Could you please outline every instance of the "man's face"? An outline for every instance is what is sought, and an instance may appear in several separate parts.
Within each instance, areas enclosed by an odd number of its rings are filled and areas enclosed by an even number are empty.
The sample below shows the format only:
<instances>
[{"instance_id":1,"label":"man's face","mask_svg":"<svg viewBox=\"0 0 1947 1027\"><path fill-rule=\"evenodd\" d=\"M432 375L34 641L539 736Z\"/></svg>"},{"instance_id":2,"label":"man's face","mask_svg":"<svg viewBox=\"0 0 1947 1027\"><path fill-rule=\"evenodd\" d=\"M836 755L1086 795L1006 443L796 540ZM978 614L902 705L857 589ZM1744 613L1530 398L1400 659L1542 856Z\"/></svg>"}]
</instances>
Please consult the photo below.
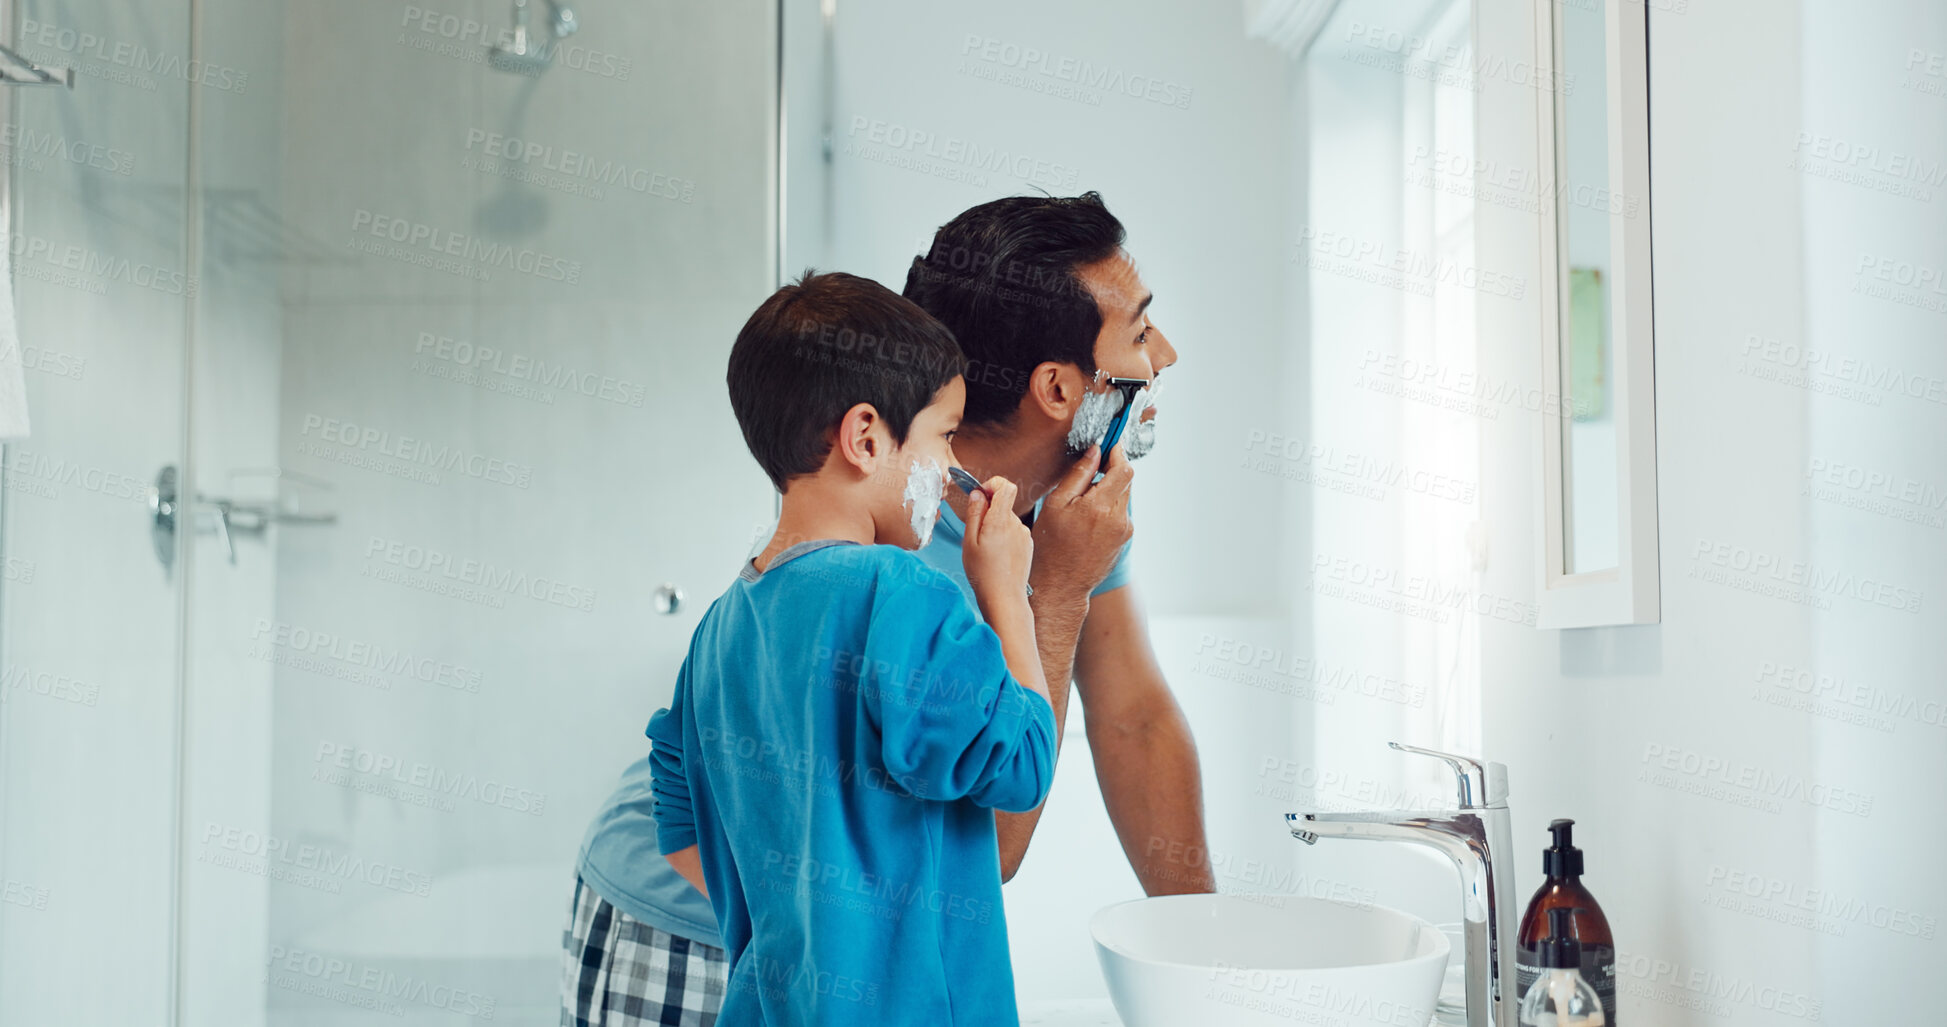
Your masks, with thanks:
<instances>
[{"instance_id":1,"label":"man's face","mask_svg":"<svg viewBox=\"0 0 1947 1027\"><path fill-rule=\"evenodd\" d=\"M1104 322L1094 346L1094 360L1104 382L1109 377L1139 378L1152 383L1147 391L1149 404L1125 430L1125 453L1131 460L1145 455L1153 445L1154 435L1156 380L1161 371L1177 362L1177 352L1147 314L1152 297L1127 254L1120 252L1110 258L1078 268L1079 277L1095 296Z\"/></svg>"}]
</instances>

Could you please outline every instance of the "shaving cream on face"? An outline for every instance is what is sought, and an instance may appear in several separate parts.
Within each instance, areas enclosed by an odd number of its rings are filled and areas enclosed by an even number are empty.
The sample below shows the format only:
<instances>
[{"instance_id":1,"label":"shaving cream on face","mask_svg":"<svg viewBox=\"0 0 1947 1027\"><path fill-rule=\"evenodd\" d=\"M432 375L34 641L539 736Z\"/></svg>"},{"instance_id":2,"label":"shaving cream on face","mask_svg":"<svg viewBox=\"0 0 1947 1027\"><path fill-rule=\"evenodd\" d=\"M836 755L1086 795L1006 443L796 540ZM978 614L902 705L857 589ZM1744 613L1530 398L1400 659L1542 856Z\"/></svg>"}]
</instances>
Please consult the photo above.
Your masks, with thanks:
<instances>
[{"instance_id":1,"label":"shaving cream on face","mask_svg":"<svg viewBox=\"0 0 1947 1027\"><path fill-rule=\"evenodd\" d=\"M1119 389L1111 388L1101 392L1086 393L1071 423L1071 429L1066 439L1066 445L1071 455L1079 455L1091 446L1101 442L1108 430L1110 423L1122 402L1122 393Z\"/></svg>"},{"instance_id":2,"label":"shaving cream on face","mask_svg":"<svg viewBox=\"0 0 1947 1027\"><path fill-rule=\"evenodd\" d=\"M924 460L915 459L910 468L903 496L902 506L910 508L910 524L921 549L929 543L937 518L938 509L944 495L945 469L938 461L929 457Z\"/></svg>"},{"instance_id":3,"label":"shaving cream on face","mask_svg":"<svg viewBox=\"0 0 1947 1027\"><path fill-rule=\"evenodd\" d=\"M1125 431L1125 457L1131 460L1140 459L1155 447L1155 422L1141 420L1142 416L1155 401L1161 379L1153 379L1149 385L1137 392Z\"/></svg>"}]
</instances>

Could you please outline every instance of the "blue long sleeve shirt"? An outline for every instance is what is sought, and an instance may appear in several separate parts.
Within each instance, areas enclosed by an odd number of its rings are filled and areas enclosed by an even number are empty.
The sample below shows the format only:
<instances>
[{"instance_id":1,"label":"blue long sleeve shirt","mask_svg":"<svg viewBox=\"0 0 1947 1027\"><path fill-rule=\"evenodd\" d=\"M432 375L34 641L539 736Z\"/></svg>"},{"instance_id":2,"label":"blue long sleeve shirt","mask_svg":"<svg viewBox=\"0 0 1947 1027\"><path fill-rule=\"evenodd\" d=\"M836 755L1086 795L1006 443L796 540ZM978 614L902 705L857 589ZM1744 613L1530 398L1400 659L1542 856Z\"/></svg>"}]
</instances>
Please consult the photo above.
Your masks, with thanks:
<instances>
[{"instance_id":1,"label":"blue long sleeve shirt","mask_svg":"<svg viewBox=\"0 0 1947 1027\"><path fill-rule=\"evenodd\" d=\"M731 970L720 1027L815 1024L1017 1025L993 809L1028 811L1046 798L1055 767L1054 719L1048 702L1010 677L996 634L973 613L955 581L899 547L806 542L780 553L762 574L750 564L698 624L669 708L651 719L652 773L660 847L665 854L697 845Z\"/></svg>"}]
</instances>

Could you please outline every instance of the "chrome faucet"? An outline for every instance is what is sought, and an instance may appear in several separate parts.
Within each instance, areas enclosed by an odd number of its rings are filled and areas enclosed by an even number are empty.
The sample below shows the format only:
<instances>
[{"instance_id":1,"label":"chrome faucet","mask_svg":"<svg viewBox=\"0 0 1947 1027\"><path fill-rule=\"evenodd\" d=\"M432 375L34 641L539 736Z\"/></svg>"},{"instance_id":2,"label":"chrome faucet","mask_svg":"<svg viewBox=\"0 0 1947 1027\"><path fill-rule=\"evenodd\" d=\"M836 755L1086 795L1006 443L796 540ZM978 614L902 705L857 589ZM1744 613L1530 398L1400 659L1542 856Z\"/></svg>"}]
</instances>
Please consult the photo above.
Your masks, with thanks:
<instances>
[{"instance_id":1,"label":"chrome faucet","mask_svg":"<svg viewBox=\"0 0 1947 1027\"><path fill-rule=\"evenodd\" d=\"M1517 1027L1520 996L1515 993L1516 930L1511 836L1505 765L1392 742L1391 749L1439 758L1451 766L1457 778L1458 808L1453 810L1286 814L1292 835L1310 845L1324 838L1410 842L1429 846L1449 856L1459 874L1463 905L1467 1027Z\"/></svg>"}]
</instances>

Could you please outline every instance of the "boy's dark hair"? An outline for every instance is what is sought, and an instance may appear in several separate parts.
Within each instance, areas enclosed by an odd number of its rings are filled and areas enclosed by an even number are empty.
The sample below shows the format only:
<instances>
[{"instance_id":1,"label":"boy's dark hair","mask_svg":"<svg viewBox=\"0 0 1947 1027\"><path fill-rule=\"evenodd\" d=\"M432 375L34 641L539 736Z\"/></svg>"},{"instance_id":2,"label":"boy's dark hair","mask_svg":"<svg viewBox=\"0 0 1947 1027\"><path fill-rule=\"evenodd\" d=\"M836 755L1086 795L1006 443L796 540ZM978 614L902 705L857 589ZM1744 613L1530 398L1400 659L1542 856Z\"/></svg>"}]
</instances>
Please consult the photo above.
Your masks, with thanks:
<instances>
[{"instance_id":1,"label":"boy's dark hair","mask_svg":"<svg viewBox=\"0 0 1947 1027\"><path fill-rule=\"evenodd\" d=\"M798 281L781 287L755 311L738 334L731 352L726 378L732 407L750 452L781 492L790 478L818 471L834 443L834 429L847 410L861 402L873 405L898 444L904 444L913 419L948 382L965 371L966 360L950 331L923 309L874 281L844 273L817 274L808 269Z\"/></svg>"},{"instance_id":2,"label":"boy's dark hair","mask_svg":"<svg viewBox=\"0 0 1947 1027\"><path fill-rule=\"evenodd\" d=\"M1033 367L1045 361L1071 362L1090 375L1096 373L1092 350L1103 323L1097 301L1079 277L1078 268L1109 258L1120 250L1126 237L1123 226L1106 208L1098 193L1091 191L1076 197L1010 197L971 207L939 229L927 254L913 259L903 294L948 326L969 358L964 424L1007 423L1015 413Z\"/></svg>"}]
</instances>

